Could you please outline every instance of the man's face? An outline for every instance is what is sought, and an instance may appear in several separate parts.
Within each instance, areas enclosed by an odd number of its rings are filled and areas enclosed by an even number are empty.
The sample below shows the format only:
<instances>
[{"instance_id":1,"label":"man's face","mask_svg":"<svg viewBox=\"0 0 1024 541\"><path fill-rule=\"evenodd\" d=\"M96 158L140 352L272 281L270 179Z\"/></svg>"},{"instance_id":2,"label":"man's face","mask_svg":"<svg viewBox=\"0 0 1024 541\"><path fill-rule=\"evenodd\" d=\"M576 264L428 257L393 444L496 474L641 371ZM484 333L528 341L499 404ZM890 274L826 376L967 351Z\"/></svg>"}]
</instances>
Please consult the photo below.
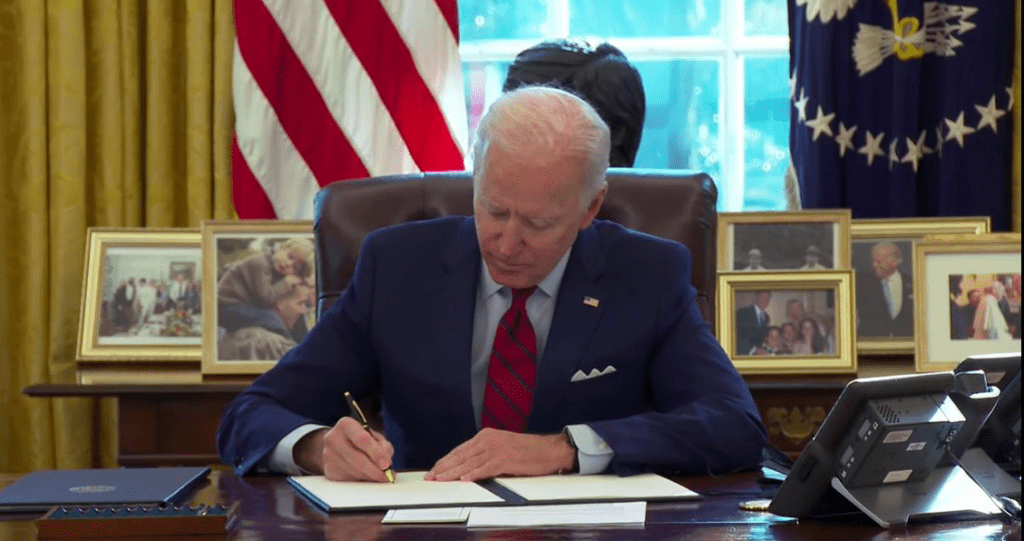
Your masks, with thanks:
<instances>
[{"instance_id":1,"label":"man's face","mask_svg":"<svg viewBox=\"0 0 1024 541\"><path fill-rule=\"evenodd\" d=\"M312 288L305 285L299 285L294 288L292 293L278 300L275 304L275 308L282 322L289 328L293 327L299 318L303 317L312 308L314 301Z\"/></svg>"},{"instance_id":2,"label":"man's face","mask_svg":"<svg viewBox=\"0 0 1024 541\"><path fill-rule=\"evenodd\" d=\"M782 342L780 332L778 329L771 329L766 336L766 343L769 347L777 349L781 347Z\"/></svg>"},{"instance_id":3,"label":"man's face","mask_svg":"<svg viewBox=\"0 0 1024 541\"><path fill-rule=\"evenodd\" d=\"M811 253L807 253L805 256L805 262L807 266L812 267L817 266L819 262L819 258L817 254Z\"/></svg>"},{"instance_id":4,"label":"man's face","mask_svg":"<svg viewBox=\"0 0 1024 541\"><path fill-rule=\"evenodd\" d=\"M973 306L977 306L980 302L981 294L979 290L973 290L968 293L968 298L969 304Z\"/></svg>"},{"instance_id":5,"label":"man's face","mask_svg":"<svg viewBox=\"0 0 1024 541\"><path fill-rule=\"evenodd\" d=\"M767 308L770 303L771 297L771 292L760 292L757 294L757 298L756 302L757 306L763 310Z\"/></svg>"},{"instance_id":6,"label":"man's face","mask_svg":"<svg viewBox=\"0 0 1024 541\"><path fill-rule=\"evenodd\" d=\"M748 262L749 266L753 268L757 268L761 266L762 262L762 256L760 252L752 251L748 256Z\"/></svg>"},{"instance_id":7,"label":"man's face","mask_svg":"<svg viewBox=\"0 0 1024 541\"><path fill-rule=\"evenodd\" d=\"M894 273L902 262L902 260L890 246L882 246L872 250L872 268L877 278L881 279L886 278Z\"/></svg>"},{"instance_id":8,"label":"man's face","mask_svg":"<svg viewBox=\"0 0 1024 541\"><path fill-rule=\"evenodd\" d=\"M536 285L548 275L572 245L578 232L590 224L603 201L604 189L585 207L581 208L581 189L585 165L583 160L572 157L527 155L518 156L492 145L488 151L479 186L479 193L475 194L474 213L479 246L490 276L496 283L513 288L523 288Z\"/></svg>"}]
</instances>

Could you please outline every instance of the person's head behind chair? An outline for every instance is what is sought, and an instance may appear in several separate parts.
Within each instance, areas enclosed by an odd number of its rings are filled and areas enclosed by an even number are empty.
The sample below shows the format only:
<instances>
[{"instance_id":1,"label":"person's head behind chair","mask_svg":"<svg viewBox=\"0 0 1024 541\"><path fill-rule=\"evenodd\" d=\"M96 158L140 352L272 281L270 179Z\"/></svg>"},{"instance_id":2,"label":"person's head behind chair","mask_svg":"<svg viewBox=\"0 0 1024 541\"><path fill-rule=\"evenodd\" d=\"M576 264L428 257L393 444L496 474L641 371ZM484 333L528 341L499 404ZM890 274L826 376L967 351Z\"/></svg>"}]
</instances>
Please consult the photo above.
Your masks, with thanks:
<instances>
[{"instance_id":1,"label":"person's head behind chair","mask_svg":"<svg viewBox=\"0 0 1024 541\"><path fill-rule=\"evenodd\" d=\"M576 239L577 233L589 225L599 210L607 188L605 177L608 164L609 132L604 122L585 101L565 91L546 87L527 87L500 95L480 120L473 146L474 216L481 253L491 278L499 284L514 288L534 286L551 272Z\"/></svg>"},{"instance_id":2,"label":"person's head behind chair","mask_svg":"<svg viewBox=\"0 0 1024 541\"><path fill-rule=\"evenodd\" d=\"M640 144L645 114L645 97L640 74L619 49L607 43L594 46L584 40L564 38L544 42L520 52L509 69L503 89L507 91L530 85L554 85L574 93L586 100L607 124L611 132L610 167L632 167Z\"/></svg>"}]
</instances>

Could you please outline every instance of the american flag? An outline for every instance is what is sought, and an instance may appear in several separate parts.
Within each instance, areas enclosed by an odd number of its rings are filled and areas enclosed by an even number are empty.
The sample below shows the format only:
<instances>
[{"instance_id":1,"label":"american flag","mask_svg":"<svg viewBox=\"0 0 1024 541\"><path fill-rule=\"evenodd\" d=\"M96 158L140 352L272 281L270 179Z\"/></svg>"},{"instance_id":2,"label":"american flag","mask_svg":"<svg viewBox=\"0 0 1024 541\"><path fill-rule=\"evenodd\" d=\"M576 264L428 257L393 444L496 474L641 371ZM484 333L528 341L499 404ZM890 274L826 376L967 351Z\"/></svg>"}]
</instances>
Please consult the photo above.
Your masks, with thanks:
<instances>
[{"instance_id":1,"label":"american flag","mask_svg":"<svg viewBox=\"0 0 1024 541\"><path fill-rule=\"evenodd\" d=\"M401 173L463 169L468 137L458 44L458 17L456 0L234 0L236 36L232 79L236 122L232 154L234 205L239 218L312 219L313 197L319 188L333 181Z\"/></svg>"}]
</instances>

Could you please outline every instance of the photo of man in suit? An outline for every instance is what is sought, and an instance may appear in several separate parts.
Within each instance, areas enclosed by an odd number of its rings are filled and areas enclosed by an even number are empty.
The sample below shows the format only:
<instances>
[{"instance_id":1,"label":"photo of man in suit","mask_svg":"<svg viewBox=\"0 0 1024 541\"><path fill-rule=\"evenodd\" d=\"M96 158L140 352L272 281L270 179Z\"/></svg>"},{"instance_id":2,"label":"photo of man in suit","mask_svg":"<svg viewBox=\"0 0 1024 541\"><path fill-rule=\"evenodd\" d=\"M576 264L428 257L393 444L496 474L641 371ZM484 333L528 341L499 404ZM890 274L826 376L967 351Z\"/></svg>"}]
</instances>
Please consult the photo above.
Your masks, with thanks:
<instances>
[{"instance_id":1,"label":"photo of man in suit","mask_svg":"<svg viewBox=\"0 0 1024 541\"><path fill-rule=\"evenodd\" d=\"M763 271L767 270L763 265L763 254L758 248L751 248L747 254L747 265L738 270L747 271Z\"/></svg>"},{"instance_id":2,"label":"photo of man in suit","mask_svg":"<svg viewBox=\"0 0 1024 541\"><path fill-rule=\"evenodd\" d=\"M766 312L772 297L771 291L756 291L754 304L742 307L736 310L735 333L735 355L754 355L764 339L770 324L770 315Z\"/></svg>"},{"instance_id":3,"label":"photo of man in suit","mask_svg":"<svg viewBox=\"0 0 1024 541\"><path fill-rule=\"evenodd\" d=\"M883 241L872 244L870 252L870 269L857 268L857 280L856 301L858 329L857 333L859 338L913 338L913 301L912 280L908 270L910 264L904 265L904 250L895 242ZM911 243L906 242L908 251Z\"/></svg>"},{"instance_id":4,"label":"photo of man in suit","mask_svg":"<svg viewBox=\"0 0 1024 541\"><path fill-rule=\"evenodd\" d=\"M698 311L691 279L691 257L685 246L595 219L607 189L609 130L593 108L575 95L551 88L527 87L500 95L480 121L473 147L474 211L471 217L453 216L392 226L369 233L362 246L353 278L341 296L300 343L226 407L218 432L218 452L240 475L256 471L324 473L329 479L385 482L384 468L425 469L427 480L477 480L503 475L530 476L569 471L626 475L648 471L701 474L756 467L767 436L750 393ZM357 399L380 395L384 413L384 433L368 432L351 416L342 394L347 390Z\"/></svg>"}]
</instances>

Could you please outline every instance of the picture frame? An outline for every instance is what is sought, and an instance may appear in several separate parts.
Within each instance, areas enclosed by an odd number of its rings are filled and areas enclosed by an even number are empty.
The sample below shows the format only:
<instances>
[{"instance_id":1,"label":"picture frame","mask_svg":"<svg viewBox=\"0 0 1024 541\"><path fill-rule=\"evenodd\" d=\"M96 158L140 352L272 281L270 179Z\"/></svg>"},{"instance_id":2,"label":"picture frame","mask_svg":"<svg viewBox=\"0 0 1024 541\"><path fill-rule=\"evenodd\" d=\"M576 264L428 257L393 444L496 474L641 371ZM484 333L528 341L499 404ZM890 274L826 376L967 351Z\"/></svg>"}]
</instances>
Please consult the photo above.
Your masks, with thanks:
<instances>
[{"instance_id":1,"label":"picture frame","mask_svg":"<svg viewBox=\"0 0 1024 541\"><path fill-rule=\"evenodd\" d=\"M209 220L202 223L201 229L204 272L211 277L211 287L205 288L203 298L204 309L202 376L241 375L261 374L276 364L282 355L296 345L315 323L315 246L311 221L263 220Z\"/></svg>"},{"instance_id":2,"label":"picture frame","mask_svg":"<svg viewBox=\"0 0 1024 541\"><path fill-rule=\"evenodd\" d=\"M856 345L853 336L853 272L847 269L827 271L794 271L782 273L731 271L718 273L718 303L716 313L716 336L740 374L838 374L857 373ZM768 315L763 321L755 322L752 308L756 304ZM782 330L787 325L792 326L794 335L785 335L790 329ZM763 292L770 293L768 301L764 302ZM780 342L774 342L777 328Z\"/></svg>"},{"instance_id":3,"label":"picture frame","mask_svg":"<svg viewBox=\"0 0 1024 541\"><path fill-rule=\"evenodd\" d=\"M851 211L847 209L822 210L789 212L726 212L718 214L718 231L717 262L718 270L724 272L778 272L789 271L812 272L849 268L849 260Z\"/></svg>"},{"instance_id":4,"label":"picture frame","mask_svg":"<svg viewBox=\"0 0 1024 541\"><path fill-rule=\"evenodd\" d=\"M914 289L921 292L915 304L915 369L919 372L951 370L969 356L990 353L1021 352L1020 325L1021 234L1017 233L990 233L981 235L938 235L925 237L915 245Z\"/></svg>"},{"instance_id":5,"label":"picture frame","mask_svg":"<svg viewBox=\"0 0 1024 541\"><path fill-rule=\"evenodd\" d=\"M88 228L76 359L80 364L109 365L113 362L153 363L199 361L202 353L202 314L199 299L202 283L200 234L198 229L148 228ZM177 285L176 276L188 281L188 285Z\"/></svg>"},{"instance_id":6,"label":"picture frame","mask_svg":"<svg viewBox=\"0 0 1024 541\"><path fill-rule=\"evenodd\" d=\"M950 217L853 219L851 226L851 264L855 272L855 325L858 351L862 354L913 354L915 347L913 331L914 309L913 271L914 267L914 245L927 235L946 234L972 235L989 233L991 225L989 216L974 217ZM900 301L886 300L881 284L884 277L887 287L894 282L911 286L901 288ZM876 273L871 260L876 254L879 261L879 273L893 272L885 276Z\"/></svg>"}]
</instances>

